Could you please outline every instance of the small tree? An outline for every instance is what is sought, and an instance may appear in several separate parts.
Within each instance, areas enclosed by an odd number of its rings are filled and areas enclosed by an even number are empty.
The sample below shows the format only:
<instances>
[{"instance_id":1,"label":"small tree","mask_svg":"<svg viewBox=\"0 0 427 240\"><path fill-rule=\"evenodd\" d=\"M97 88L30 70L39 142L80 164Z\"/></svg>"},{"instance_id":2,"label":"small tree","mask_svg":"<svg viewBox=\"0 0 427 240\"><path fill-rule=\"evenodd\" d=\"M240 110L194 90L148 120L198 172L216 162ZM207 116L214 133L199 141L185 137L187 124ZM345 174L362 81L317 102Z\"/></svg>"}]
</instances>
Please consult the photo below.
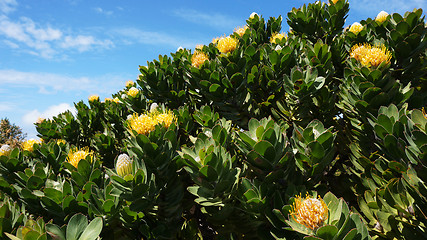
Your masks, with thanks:
<instances>
[{"instance_id":1,"label":"small tree","mask_svg":"<svg viewBox=\"0 0 427 240\"><path fill-rule=\"evenodd\" d=\"M9 147L15 148L13 147L18 147L25 138L26 134L22 132L22 129L14 124L11 124L8 118L2 118L0 121L0 145L7 144L11 146Z\"/></svg>"}]
</instances>

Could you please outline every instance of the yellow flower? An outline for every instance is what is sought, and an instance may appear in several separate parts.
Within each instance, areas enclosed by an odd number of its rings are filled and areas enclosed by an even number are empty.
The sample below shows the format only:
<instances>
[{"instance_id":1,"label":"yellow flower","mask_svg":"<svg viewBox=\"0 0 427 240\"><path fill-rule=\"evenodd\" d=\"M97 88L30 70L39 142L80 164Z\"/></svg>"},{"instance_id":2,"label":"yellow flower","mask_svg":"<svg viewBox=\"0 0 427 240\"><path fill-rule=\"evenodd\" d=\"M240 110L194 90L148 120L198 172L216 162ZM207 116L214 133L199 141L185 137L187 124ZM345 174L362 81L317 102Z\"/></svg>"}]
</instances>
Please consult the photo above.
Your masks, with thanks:
<instances>
[{"instance_id":1,"label":"yellow flower","mask_svg":"<svg viewBox=\"0 0 427 240\"><path fill-rule=\"evenodd\" d=\"M173 113L170 110L169 112L156 115L155 117L158 123L164 124L162 125L167 128L175 121L175 117Z\"/></svg>"},{"instance_id":2,"label":"yellow flower","mask_svg":"<svg viewBox=\"0 0 427 240\"><path fill-rule=\"evenodd\" d=\"M38 117L36 121L36 124L40 124L45 121L45 119L41 117Z\"/></svg>"},{"instance_id":3,"label":"yellow flower","mask_svg":"<svg viewBox=\"0 0 427 240\"><path fill-rule=\"evenodd\" d=\"M72 150L69 151L68 156L68 162L77 168L80 161L80 160L85 159L86 159L87 156L90 156L90 161L92 162L93 155L92 151L91 153L87 147L84 148L80 149L76 148Z\"/></svg>"},{"instance_id":4,"label":"yellow flower","mask_svg":"<svg viewBox=\"0 0 427 240\"><path fill-rule=\"evenodd\" d=\"M34 144L41 144L43 140L41 139L36 140L34 139L30 139L26 141L25 141L22 146L23 150L30 151L30 152L34 150L33 149Z\"/></svg>"},{"instance_id":5,"label":"yellow flower","mask_svg":"<svg viewBox=\"0 0 427 240\"><path fill-rule=\"evenodd\" d=\"M392 56L390 52L386 49L384 45L380 46L372 46L368 44L363 44L365 45L357 45L353 46L350 53L350 57L354 58L359 61L362 65L369 67L374 66L372 67L376 67L380 65L381 63L385 62L386 64L390 63L391 58Z\"/></svg>"},{"instance_id":6,"label":"yellow flower","mask_svg":"<svg viewBox=\"0 0 427 240\"><path fill-rule=\"evenodd\" d=\"M222 37L215 37L217 38L213 38L212 42L213 44L217 44L218 42Z\"/></svg>"},{"instance_id":7,"label":"yellow flower","mask_svg":"<svg viewBox=\"0 0 427 240\"><path fill-rule=\"evenodd\" d=\"M99 101L99 96L97 95L92 95L88 98L89 102L95 101Z\"/></svg>"},{"instance_id":8,"label":"yellow flower","mask_svg":"<svg viewBox=\"0 0 427 240\"><path fill-rule=\"evenodd\" d=\"M134 86L135 83L131 80L129 80L127 81L125 86L127 87L131 87Z\"/></svg>"},{"instance_id":9,"label":"yellow flower","mask_svg":"<svg viewBox=\"0 0 427 240\"><path fill-rule=\"evenodd\" d=\"M128 121L130 129L131 129L137 132L138 134L142 134L147 135L152 131L154 130L156 125L157 125L157 120L148 115L144 114L143 114L139 116L135 113Z\"/></svg>"},{"instance_id":10,"label":"yellow flower","mask_svg":"<svg viewBox=\"0 0 427 240\"><path fill-rule=\"evenodd\" d=\"M120 101L118 97L115 97L113 100L113 102L118 103L120 103Z\"/></svg>"},{"instance_id":11,"label":"yellow flower","mask_svg":"<svg viewBox=\"0 0 427 240\"><path fill-rule=\"evenodd\" d=\"M363 30L363 26L358 22L356 22L352 24L349 30L351 32L355 34L357 34L361 31Z\"/></svg>"},{"instance_id":12,"label":"yellow flower","mask_svg":"<svg viewBox=\"0 0 427 240\"><path fill-rule=\"evenodd\" d=\"M9 145L5 144L0 148L0 156L8 156L9 154L12 150L12 149Z\"/></svg>"},{"instance_id":13,"label":"yellow flower","mask_svg":"<svg viewBox=\"0 0 427 240\"><path fill-rule=\"evenodd\" d=\"M57 145L64 144L66 144L66 141L63 139L57 139L56 142Z\"/></svg>"},{"instance_id":14,"label":"yellow flower","mask_svg":"<svg viewBox=\"0 0 427 240\"><path fill-rule=\"evenodd\" d=\"M286 36L282 33L275 33L271 36L270 41L272 43L276 43L277 38L278 39L281 40Z\"/></svg>"},{"instance_id":15,"label":"yellow flower","mask_svg":"<svg viewBox=\"0 0 427 240\"><path fill-rule=\"evenodd\" d=\"M366 44L358 44L352 47L351 51L350 52L350 57L354 58L359 61L361 61L363 57L364 57L371 47L370 45L365 43Z\"/></svg>"},{"instance_id":16,"label":"yellow flower","mask_svg":"<svg viewBox=\"0 0 427 240\"><path fill-rule=\"evenodd\" d=\"M222 38L218 41L217 46L218 50L222 53L228 53L233 51L236 49L238 42L237 40L229 36L228 37Z\"/></svg>"},{"instance_id":17,"label":"yellow flower","mask_svg":"<svg viewBox=\"0 0 427 240\"><path fill-rule=\"evenodd\" d=\"M114 101L110 98L106 97L104 100L104 102L109 102Z\"/></svg>"},{"instance_id":18,"label":"yellow flower","mask_svg":"<svg viewBox=\"0 0 427 240\"><path fill-rule=\"evenodd\" d=\"M119 176L123 177L129 174L132 174L132 161L126 153L124 153L119 155L116 164L116 171Z\"/></svg>"},{"instance_id":19,"label":"yellow flower","mask_svg":"<svg viewBox=\"0 0 427 240\"><path fill-rule=\"evenodd\" d=\"M389 14L387 12L383 11L381 11L377 16L375 19L376 22L381 23L385 21L386 21L387 18Z\"/></svg>"},{"instance_id":20,"label":"yellow flower","mask_svg":"<svg viewBox=\"0 0 427 240\"><path fill-rule=\"evenodd\" d=\"M243 27L239 27L234 30L235 34L236 33L241 37L242 37L248 28L248 26L246 25Z\"/></svg>"},{"instance_id":21,"label":"yellow flower","mask_svg":"<svg viewBox=\"0 0 427 240\"><path fill-rule=\"evenodd\" d=\"M200 44L198 45L196 45L195 49L198 50L202 50L204 46L205 45Z\"/></svg>"},{"instance_id":22,"label":"yellow flower","mask_svg":"<svg viewBox=\"0 0 427 240\"><path fill-rule=\"evenodd\" d=\"M204 62L209 60L208 56L204 53L200 51L196 51L192 56L191 62L192 60L192 66L197 68L204 63Z\"/></svg>"},{"instance_id":23,"label":"yellow flower","mask_svg":"<svg viewBox=\"0 0 427 240\"><path fill-rule=\"evenodd\" d=\"M136 97L138 95L139 91L137 88L133 87L132 87L128 90L127 95L134 97Z\"/></svg>"},{"instance_id":24,"label":"yellow flower","mask_svg":"<svg viewBox=\"0 0 427 240\"><path fill-rule=\"evenodd\" d=\"M330 3L331 1L334 5L335 4L339 1L337 0L330 0Z\"/></svg>"},{"instance_id":25,"label":"yellow flower","mask_svg":"<svg viewBox=\"0 0 427 240\"><path fill-rule=\"evenodd\" d=\"M318 199L312 197L307 194L304 200L299 194L296 199L294 203L290 214L295 221L313 230L315 230L320 227L324 224L328 217L328 208L323 200L322 200L319 195Z\"/></svg>"}]
</instances>

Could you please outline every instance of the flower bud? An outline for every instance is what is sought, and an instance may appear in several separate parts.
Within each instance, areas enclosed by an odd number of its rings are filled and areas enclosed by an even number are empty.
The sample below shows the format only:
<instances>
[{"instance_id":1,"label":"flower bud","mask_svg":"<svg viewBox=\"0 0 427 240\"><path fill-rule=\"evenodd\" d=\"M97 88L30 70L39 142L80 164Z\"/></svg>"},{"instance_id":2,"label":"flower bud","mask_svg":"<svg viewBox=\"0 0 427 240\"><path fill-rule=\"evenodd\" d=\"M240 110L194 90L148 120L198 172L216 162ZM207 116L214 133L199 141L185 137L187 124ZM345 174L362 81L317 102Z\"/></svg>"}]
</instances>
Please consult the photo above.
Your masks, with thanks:
<instances>
[{"instance_id":1,"label":"flower bud","mask_svg":"<svg viewBox=\"0 0 427 240\"><path fill-rule=\"evenodd\" d=\"M129 174L132 174L132 161L129 156L125 153L119 155L116 164L116 171L119 176L123 177Z\"/></svg>"}]
</instances>

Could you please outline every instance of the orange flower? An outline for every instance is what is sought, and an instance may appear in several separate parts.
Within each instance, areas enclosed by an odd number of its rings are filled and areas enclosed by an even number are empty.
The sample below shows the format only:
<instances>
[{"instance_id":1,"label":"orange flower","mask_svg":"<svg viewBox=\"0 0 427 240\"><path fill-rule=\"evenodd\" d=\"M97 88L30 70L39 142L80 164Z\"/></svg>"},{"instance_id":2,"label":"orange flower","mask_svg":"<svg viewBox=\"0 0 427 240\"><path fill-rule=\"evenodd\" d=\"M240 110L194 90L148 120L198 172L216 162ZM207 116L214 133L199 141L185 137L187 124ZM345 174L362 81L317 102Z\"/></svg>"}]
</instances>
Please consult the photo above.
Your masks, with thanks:
<instances>
[{"instance_id":1,"label":"orange flower","mask_svg":"<svg viewBox=\"0 0 427 240\"><path fill-rule=\"evenodd\" d=\"M320 196L317 199L312 197L307 194L304 200L299 194L296 199L294 203L290 214L295 221L313 230L315 230L322 226L328 218L328 208L325 203Z\"/></svg>"},{"instance_id":2,"label":"orange flower","mask_svg":"<svg viewBox=\"0 0 427 240\"><path fill-rule=\"evenodd\" d=\"M205 61L209 61L209 60L208 56L204 53L200 51L196 51L192 56L191 62L192 60L192 66L197 68L201 66Z\"/></svg>"}]
</instances>

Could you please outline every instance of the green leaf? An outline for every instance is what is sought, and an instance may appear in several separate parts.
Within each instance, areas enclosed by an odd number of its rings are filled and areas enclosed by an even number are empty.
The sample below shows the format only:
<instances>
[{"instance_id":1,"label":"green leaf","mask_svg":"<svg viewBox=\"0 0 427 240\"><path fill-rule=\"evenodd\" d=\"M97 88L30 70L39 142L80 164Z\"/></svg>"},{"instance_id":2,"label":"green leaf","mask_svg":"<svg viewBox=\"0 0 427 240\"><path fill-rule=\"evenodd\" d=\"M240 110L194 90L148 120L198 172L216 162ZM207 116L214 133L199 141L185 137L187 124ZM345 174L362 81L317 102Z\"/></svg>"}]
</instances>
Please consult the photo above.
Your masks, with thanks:
<instances>
[{"instance_id":1,"label":"green leaf","mask_svg":"<svg viewBox=\"0 0 427 240\"><path fill-rule=\"evenodd\" d=\"M272 162L275 160L276 155L274 147L272 144L266 141L263 140L254 145L254 149L255 151L266 159Z\"/></svg>"},{"instance_id":2,"label":"green leaf","mask_svg":"<svg viewBox=\"0 0 427 240\"><path fill-rule=\"evenodd\" d=\"M66 239L69 240L78 240L80 236L88 225L87 217L80 213L76 213L78 214L73 215L68 223L66 230Z\"/></svg>"},{"instance_id":3,"label":"green leaf","mask_svg":"<svg viewBox=\"0 0 427 240\"><path fill-rule=\"evenodd\" d=\"M330 225L326 225L321 227L316 231L316 236L321 238L325 240L332 240L337 233L338 232L338 228L336 226Z\"/></svg>"},{"instance_id":4,"label":"green leaf","mask_svg":"<svg viewBox=\"0 0 427 240\"><path fill-rule=\"evenodd\" d=\"M66 240L64 232L56 225L54 224L49 223L47 224L46 225L46 230L47 232L53 239L58 240Z\"/></svg>"},{"instance_id":5,"label":"green leaf","mask_svg":"<svg viewBox=\"0 0 427 240\"><path fill-rule=\"evenodd\" d=\"M96 217L98 218L93 219L89 224L81 235L79 239L80 240L94 240L98 237L102 230L103 226L103 222L101 217Z\"/></svg>"},{"instance_id":6,"label":"green leaf","mask_svg":"<svg viewBox=\"0 0 427 240\"><path fill-rule=\"evenodd\" d=\"M324 157L325 155L325 150L321 144L317 141L311 141L307 146L308 150L309 150L308 154L310 154L314 157L318 159L320 159Z\"/></svg>"},{"instance_id":7,"label":"green leaf","mask_svg":"<svg viewBox=\"0 0 427 240\"><path fill-rule=\"evenodd\" d=\"M207 166L203 166L200 170L200 174L205 177L208 181L213 182L217 180L218 178L218 174L212 166L206 165Z\"/></svg>"}]
</instances>

